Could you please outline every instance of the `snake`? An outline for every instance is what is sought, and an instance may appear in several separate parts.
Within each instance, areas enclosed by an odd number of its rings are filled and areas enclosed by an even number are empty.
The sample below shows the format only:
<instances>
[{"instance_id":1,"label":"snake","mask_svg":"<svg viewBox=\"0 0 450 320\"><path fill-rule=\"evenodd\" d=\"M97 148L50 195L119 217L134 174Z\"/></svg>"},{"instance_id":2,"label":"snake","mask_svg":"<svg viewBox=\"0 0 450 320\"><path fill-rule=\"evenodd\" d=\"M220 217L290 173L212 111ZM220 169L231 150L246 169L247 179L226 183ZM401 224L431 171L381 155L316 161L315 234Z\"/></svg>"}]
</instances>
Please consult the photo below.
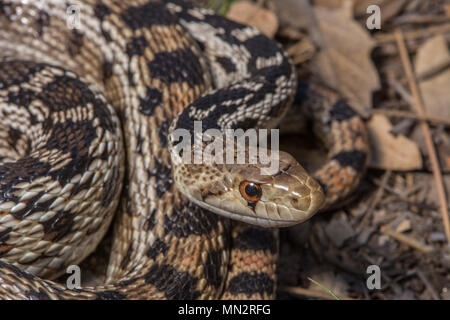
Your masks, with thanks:
<instances>
[{"instance_id":1,"label":"snake","mask_svg":"<svg viewBox=\"0 0 450 320\"><path fill-rule=\"evenodd\" d=\"M180 0L84 0L73 3L67 0L1 0L0 5L0 272L0 299L274 299L276 291L276 269L278 253L278 228L300 223L336 204L353 192L362 178L368 159L368 141L364 122L343 98L320 85L309 84L303 93L301 106L328 147L328 161L311 175L288 153L261 146L245 146L242 150L250 156L241 164L236 140L226 140L225 131L237 129L274 129L295 109L290 107L299 87L295 69L281 46L252 27L232 21L211 11ZM111 224L113 233L105 282L97 285L71 288L54 280L64 274L69 266L77 265L95 250ZM198 126L201 132L219 132L213 142L225 143L232 161L187 161L202 152L216 158L220 153L213 146L211 133L198 144ZM262 163L261 150L276 157L278 168L269 173L267 163ZM181 149L181 133L190 135L185 144L193 148Z\"/></svg>"}]
</instances>

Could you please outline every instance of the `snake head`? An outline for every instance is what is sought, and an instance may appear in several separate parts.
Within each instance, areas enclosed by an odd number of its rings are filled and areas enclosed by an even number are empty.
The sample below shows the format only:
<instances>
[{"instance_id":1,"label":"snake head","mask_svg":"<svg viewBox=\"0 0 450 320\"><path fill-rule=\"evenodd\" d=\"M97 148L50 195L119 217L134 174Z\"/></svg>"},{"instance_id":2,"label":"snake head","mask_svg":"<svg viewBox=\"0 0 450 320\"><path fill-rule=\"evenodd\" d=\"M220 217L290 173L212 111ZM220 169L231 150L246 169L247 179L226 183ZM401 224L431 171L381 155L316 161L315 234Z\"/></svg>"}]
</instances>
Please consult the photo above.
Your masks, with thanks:
<instances>
[{"instance_id":1,"label":"snake head","mask_svg":"<svg viewBox=\"0 0 450 320\"><path fill-rule=\"evenodd\" d=\"M178 189L196 204L213 212L228 218L264 227L283 227L298 224L312 217L322 206L325 198L321 187L292 156L284 152L279 152L279 170L272 174L262 174L263 165L254 164L212 165L202 169L193 165L188 166L175 173L175 179Z\"/></svg>"}]
</instances>

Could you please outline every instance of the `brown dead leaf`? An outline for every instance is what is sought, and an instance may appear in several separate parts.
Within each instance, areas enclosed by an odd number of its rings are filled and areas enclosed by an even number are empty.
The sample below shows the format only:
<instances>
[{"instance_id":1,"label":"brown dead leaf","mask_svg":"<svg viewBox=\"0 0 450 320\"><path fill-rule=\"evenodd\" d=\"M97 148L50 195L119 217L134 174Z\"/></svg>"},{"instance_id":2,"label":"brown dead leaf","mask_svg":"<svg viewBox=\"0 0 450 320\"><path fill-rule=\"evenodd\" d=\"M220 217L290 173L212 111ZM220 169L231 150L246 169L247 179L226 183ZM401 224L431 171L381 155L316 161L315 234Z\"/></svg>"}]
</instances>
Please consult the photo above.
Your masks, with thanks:
<instances>
[{"instance_id":1,"label":"brown dead leaf","mask_svg":"<svg viewBox=\"0 0 450 320\"><path fill-rule=\"evenodd\" d=\"M316 57L315 62L315 66L319 73L322 80L329 86L337 90L348 99L352 106L363 116L368 116L372 107L372 92L380 88L380 83L378 75L371 59L370 54L375 45L375 43L370 36L352 17L351 1L345 1L345 6L339 9L331 10L319 7L314 7L315 23L310 26L310 33L313 40L320 46L321 51Z\"/></svg>"},{"instance_id":2,"label":"brown dead leaf","mask_svg":"<svg viewBox=\"0 0 450 320\"><path fill-rule=\"evenodd\" d=\"M307 0L277 0L273 2L277 16L278 16L282 25L287 25L299 29L304 29L311 24L312 12L311 6Z\"/></svg>"},{"instance_id":3,"label":"brown dead leaf","mask_svg":"<svg viewBox=\"0 0 450 320\"><path fill-rule=\"evenodd\" d=\"M415 62L415 67L417 76L420 80L419 84L424 103L426 113L433 116L446 117L450 117L450 92L449 88L450 80L450 52L447 44L446 39L443 35L439 35L432 38L419 47Z\"/></svg>"},{"instance_id":4,"label":"brown dead leaf","mask_svg":"<svg viewBox=\"0 0 450 320\"><path fill-rule=\"evenodd\" d=\"M227 13L227 18L243 24L246 24L258 28L262 33L271 38L273 38L279 27L278 19L274 13L255 4L251 2L247 1L239 1L233 3Z\"/></svg>"},{"instance_id":5,"label":"brown dead leaf","mask_svg":"<svg viewBox=\"0 0 450 320\"><path fill-rule=\"evenodd\" d=\"M422 168L422 158L418 147L415 142L402 135L397 135L395 136L390 133L392 126L387 117L380 114L374 114L371 118L367 125L371 143L371 160L369 166L373 168L389 170L408 171Z\"/></svg>"},{"instance_id":6,"label":"brown dead leaf","mask_svg":"<svg viewBox=\"0 0 450 320\"><path fill-rule=\"evenodd\" d=\"M340 8L342 6L343 2L343 0L314 0L314 4L315 6L319 6L327 8L332 9Z\"/></svg>"}]
</instances>

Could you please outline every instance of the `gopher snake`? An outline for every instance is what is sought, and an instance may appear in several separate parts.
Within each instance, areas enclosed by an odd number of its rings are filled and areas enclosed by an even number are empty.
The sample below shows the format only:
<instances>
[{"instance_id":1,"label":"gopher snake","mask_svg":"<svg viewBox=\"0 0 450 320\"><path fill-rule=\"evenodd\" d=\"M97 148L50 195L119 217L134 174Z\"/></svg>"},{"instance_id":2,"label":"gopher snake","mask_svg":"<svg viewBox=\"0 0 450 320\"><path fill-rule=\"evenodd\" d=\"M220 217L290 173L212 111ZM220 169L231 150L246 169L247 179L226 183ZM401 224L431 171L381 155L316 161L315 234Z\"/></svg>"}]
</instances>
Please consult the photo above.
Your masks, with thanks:
<instances>
[{"instance_id":1,"label":"gopher snake","mask_svg":"<svg viewBox=\"0 0 450 320\"><path fill-rule=\"evenodd\" d=\"M72 3L62 0L29 1L5 0L0 3L0 114L1 118L0 193L0 298L43 299L138 299L273 298L276 286L275 273L278 240L276 231L231 221L209 212L205 208L225 216L265 226L291 225L308 218L323 205L328 206L350 193L358 183L367 159L367 144L363 123L345 102L311 87L304 105L330 144L330 161L311 178L293 158L283 152L280 157L280 171L270 176L261 175L253 165L214 165L209 167L179 164L171 161L175 140L168 133L178 129L193 131L193 121L202 119L203 129L275 127L286 112L296 86L295 74L286 56L277 45L252 28L232 22L207 10L192 7L179 0L86 0L77 4L80 14L79 28L68 28L67 15ZM108 227L118 206L106 285L71 290L49 280L63 273L68 265L76 264L93 251Z\"/></svg>"}]
</instances>

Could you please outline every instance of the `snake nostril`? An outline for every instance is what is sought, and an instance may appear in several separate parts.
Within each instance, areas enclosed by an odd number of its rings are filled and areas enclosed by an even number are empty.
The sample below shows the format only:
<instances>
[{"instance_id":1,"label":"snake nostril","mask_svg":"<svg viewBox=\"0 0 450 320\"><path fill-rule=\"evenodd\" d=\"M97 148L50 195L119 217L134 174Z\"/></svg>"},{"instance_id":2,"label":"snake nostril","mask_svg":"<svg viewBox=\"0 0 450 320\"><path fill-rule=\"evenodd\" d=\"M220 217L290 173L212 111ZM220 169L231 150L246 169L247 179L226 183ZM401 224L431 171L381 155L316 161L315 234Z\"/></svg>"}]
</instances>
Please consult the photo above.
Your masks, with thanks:
<instances>
[{"instance_id":1,"label":"snake nostril","mask_svg":"<svg viewBox=\"0 0 450 320\"><path fill-rule=\"evenodd\" d=\"M310 201L309 197L303 198L295 197L291 197L290 199L290 203L293 208L302 211L307 211L310 205Z\"/></svg>"},{"instance_id":2,"label":"snake nostril","mask_svg":"<svg viewBox=\"0 0 450 320\"><path fill-rule=\"evenodd\" d=\"M293 207L297 207L298 206L298 202L299 202L297 198L292 198L291 200L291 204Z\"/></svg>"}]
</instances>

